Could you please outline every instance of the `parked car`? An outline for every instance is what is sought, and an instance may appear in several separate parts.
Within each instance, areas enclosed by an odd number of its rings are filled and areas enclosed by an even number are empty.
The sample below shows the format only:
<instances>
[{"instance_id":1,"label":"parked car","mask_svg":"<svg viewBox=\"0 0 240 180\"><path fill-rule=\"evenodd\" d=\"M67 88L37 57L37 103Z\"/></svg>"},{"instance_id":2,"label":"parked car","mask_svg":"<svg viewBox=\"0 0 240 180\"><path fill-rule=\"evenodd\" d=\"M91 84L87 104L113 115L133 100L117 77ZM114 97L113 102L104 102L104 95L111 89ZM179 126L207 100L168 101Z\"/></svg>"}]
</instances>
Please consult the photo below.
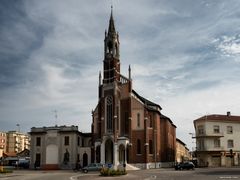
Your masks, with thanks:
<instances>
[{"instance_id":1,"label":"parked car","mask_svg":"<svg viewBox=\"0 0 240 180\"><path fill-rule=\"evenodd\" d=\"M186 162L182 163L179 163L175 165L175 170L181 170L185 169L189 170L190 169L194 170L195 167L193 163L191 162Z\"/></svg>"},{"instance_id":2,"label":"parked car","mask_svg":"<svg viewBox=\"0 0 240 180\"><path fill-rule=\"evenodd\" d=\"M100 171L102 169L103 165L99 163L92 163L88 165L83 168L82 169L83 172L86 173L89 171Z\"/></svg>"},{"instance_id":3,"label":"parked car","mask_svg":"<svg viewBox=\"0 0 240 180\"><path fill-rule=\"evenodd\" d=\"M19 168L28 169L30 165L30 161L28 160L23 159L19 159L18 164L17 168L18 167Z\"/></svg>"}]
</instances>

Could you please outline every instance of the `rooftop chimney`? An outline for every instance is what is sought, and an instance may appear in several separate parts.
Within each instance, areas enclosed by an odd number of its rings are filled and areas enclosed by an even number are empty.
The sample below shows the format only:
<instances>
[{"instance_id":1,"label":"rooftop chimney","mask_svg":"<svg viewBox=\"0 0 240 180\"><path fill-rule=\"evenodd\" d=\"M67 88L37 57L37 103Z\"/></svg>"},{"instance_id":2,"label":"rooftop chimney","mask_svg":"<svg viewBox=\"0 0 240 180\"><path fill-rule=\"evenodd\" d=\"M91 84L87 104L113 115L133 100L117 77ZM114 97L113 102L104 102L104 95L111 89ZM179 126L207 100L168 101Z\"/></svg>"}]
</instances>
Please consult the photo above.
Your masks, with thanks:
<instances>
[{"instance_id":1,"label":"rooftop chimney","mask_svg":"<svg viewBox=\"0 0 240 180\"><path fill-rule=\"evenodd\" d=\"M229 110L227 113L227 116L231 116L231 112Z\"/></svg>"}]
</instances>

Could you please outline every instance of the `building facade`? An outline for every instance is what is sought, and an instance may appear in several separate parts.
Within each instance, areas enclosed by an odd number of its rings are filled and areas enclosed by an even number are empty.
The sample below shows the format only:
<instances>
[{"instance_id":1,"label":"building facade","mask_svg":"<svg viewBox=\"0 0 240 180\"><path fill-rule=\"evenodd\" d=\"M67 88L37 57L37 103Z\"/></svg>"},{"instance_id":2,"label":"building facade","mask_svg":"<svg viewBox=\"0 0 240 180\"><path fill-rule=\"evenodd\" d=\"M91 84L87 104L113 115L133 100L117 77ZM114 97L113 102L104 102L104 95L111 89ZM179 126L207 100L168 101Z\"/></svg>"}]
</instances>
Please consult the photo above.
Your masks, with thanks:
<instances>
[{"instance_id":1,"label":"building facade","mask_svg":"<svg viewBox=\"0 0 240 180\"><path fill-rule=\"evenodd\" d=\"M6 136L7 136L5 132L0 132L0 159L2 157L4 152L6 152L6 140L7 140Z\"/></svg>"},{"instance_id":2,"label":"building facade","mask_svg":"<svg viewBox=\"0 0 240 180\"><path fill-rule=\"evenodd\" d=\"M30 139L29 135L16 131L8 131L6 134L6 153L18 153L26 149L29 149L30 147Z\"/></svg>"},{"instance_id":3,"label":"building facade","mask_svg":"<svg viewBox=\"0 0 240 180\"><path fill-rule=\"evenodd\" d=\"M179 139L177 137L176 142L176 162L180 163L181 162L188 161L192 158L191 157L189 150L186 146L186 144Z\"/></svg>"},{"instance_id":4,"label":"building facade","mask_svg":"<svg viewBox=\"0 0 240 180\"><path fill-rule=\"evenodd\" d=\"M158 104L154 103L139 95L132 87L131 70L130 65L128 71L128 77L123 76L120 72L120 46L119 35L115 28L112 11L109 22L108 31L105 31L104 48L103 73L103 80L100 72L99 76L98 103L92 114L92 124L93 144L94 148L92 154L95 162L99 162L103 164L112 164L116 168L124 164L129 165L131 164L141 168L148 168L164 166L164 163L168 164L175 161L176 138L176 127L169 118L161 114L161 108Z\"/></svg>"},{"instance_id":5,"label":"building facade","mask_svg":"<svg viewBox=\"0 0 240 180\"><path fill-rule=\"evenodd\" d=\"M77 126L56 126L52 127L43 127L37 128L33 127L30 132L31 138L31 158L30 156L31 161L30 168L53 169L73 169L78 161L81 165L84 166L88 165L91 161L91 137L92 137L91 133L83 133L79 132Z\"/></svg>"},{"instance_id":6,"label":"building facade","mask_svg":"<svg viewBox=\"0 0 240 180\"><path fill-rule=\"evenodd\" d=\"M240 143L239 139L240 135L240 116L232 116L229 111L226 115L208 115L195 120L194 124L196 136L196 153L198 161L199 166L208 166L213 167L226 166L228 167L236 165L240 165Z\"/></svg>"}]
</instances>

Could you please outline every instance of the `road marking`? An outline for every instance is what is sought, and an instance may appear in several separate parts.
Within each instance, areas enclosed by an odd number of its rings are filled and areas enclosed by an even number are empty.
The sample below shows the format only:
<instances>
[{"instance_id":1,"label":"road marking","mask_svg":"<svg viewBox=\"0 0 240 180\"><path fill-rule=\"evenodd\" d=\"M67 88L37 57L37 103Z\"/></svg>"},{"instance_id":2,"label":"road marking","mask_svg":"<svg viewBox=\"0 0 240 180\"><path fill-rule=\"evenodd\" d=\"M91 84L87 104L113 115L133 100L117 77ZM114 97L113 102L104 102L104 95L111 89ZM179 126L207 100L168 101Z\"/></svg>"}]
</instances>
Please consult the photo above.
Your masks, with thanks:
<instances>
[{"instance_id":1,"label":"road marking","mask_svg":"<svg viewBox=\"0 0 240 180\"><path fill-rule=\"evenodd\" d=\"M79 175L76 175L71 177L70 176L70 180L76 180Z\"/></svg>"},{"instance_id":2,"label":"road marking","mask_svg":"<svg viewBox=\"0 0 240 180\"><path fill-rule=\"evenodd\" d=\"M238 179L238 177L234 176L223 176L218 178L222 179Z\"/></svg>"},{"instance_id":3,"label":"road marking","mask_svg":"<svg viewBox=\"0 0 240 180\"><path fill-rule=\"evenodd\" d=\"M156 175L152 175L148 178L143 179L145 180L149 180L156 179L157 176Z\"/></svg>"},{"instance_id":4,"label":"road marking","mask_svg":"<svg viewBox=\"0 0 240 180\"><path fill-rule=\"evenodd\" d=\"M93 175L95 174L88 174L84 173L86 174L81 174L73 176L70 177L70 180L77 180L78 178L79 177L84 176L88 176Z\"/></svg>"}]
</instances>

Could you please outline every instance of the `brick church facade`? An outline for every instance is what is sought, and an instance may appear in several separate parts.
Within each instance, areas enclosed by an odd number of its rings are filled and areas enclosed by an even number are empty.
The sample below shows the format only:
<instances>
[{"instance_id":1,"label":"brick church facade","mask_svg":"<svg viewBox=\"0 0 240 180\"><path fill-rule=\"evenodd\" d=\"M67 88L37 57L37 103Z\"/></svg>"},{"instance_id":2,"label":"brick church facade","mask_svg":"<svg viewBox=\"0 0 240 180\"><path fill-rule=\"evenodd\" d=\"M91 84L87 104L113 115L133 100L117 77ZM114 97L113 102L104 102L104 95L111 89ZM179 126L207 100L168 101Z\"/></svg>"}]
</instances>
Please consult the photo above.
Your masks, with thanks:
<instances>
[{"instance_id":1,"label":"brick church facade","mask_svg":"<svg viewBox=\"0 0 240 180\"><path fill-rule=\"evenodd\" d=\"M167 163L171 164L175 161L176 141L176 127L170 119L161 113L161 106L146 99L133 90L130 65L128 71L128 77L123 76L120 72L120 48L119 35L115 28L112 11L109 22L108 31L105 32L104 47L103 76L99 73L98 103L92 114L92 141L93 145L92 154L93 161L105 164L112 164L116 168L123 164L136 166L142 168L162 167Z\"/></svg>"}]
</instances>

